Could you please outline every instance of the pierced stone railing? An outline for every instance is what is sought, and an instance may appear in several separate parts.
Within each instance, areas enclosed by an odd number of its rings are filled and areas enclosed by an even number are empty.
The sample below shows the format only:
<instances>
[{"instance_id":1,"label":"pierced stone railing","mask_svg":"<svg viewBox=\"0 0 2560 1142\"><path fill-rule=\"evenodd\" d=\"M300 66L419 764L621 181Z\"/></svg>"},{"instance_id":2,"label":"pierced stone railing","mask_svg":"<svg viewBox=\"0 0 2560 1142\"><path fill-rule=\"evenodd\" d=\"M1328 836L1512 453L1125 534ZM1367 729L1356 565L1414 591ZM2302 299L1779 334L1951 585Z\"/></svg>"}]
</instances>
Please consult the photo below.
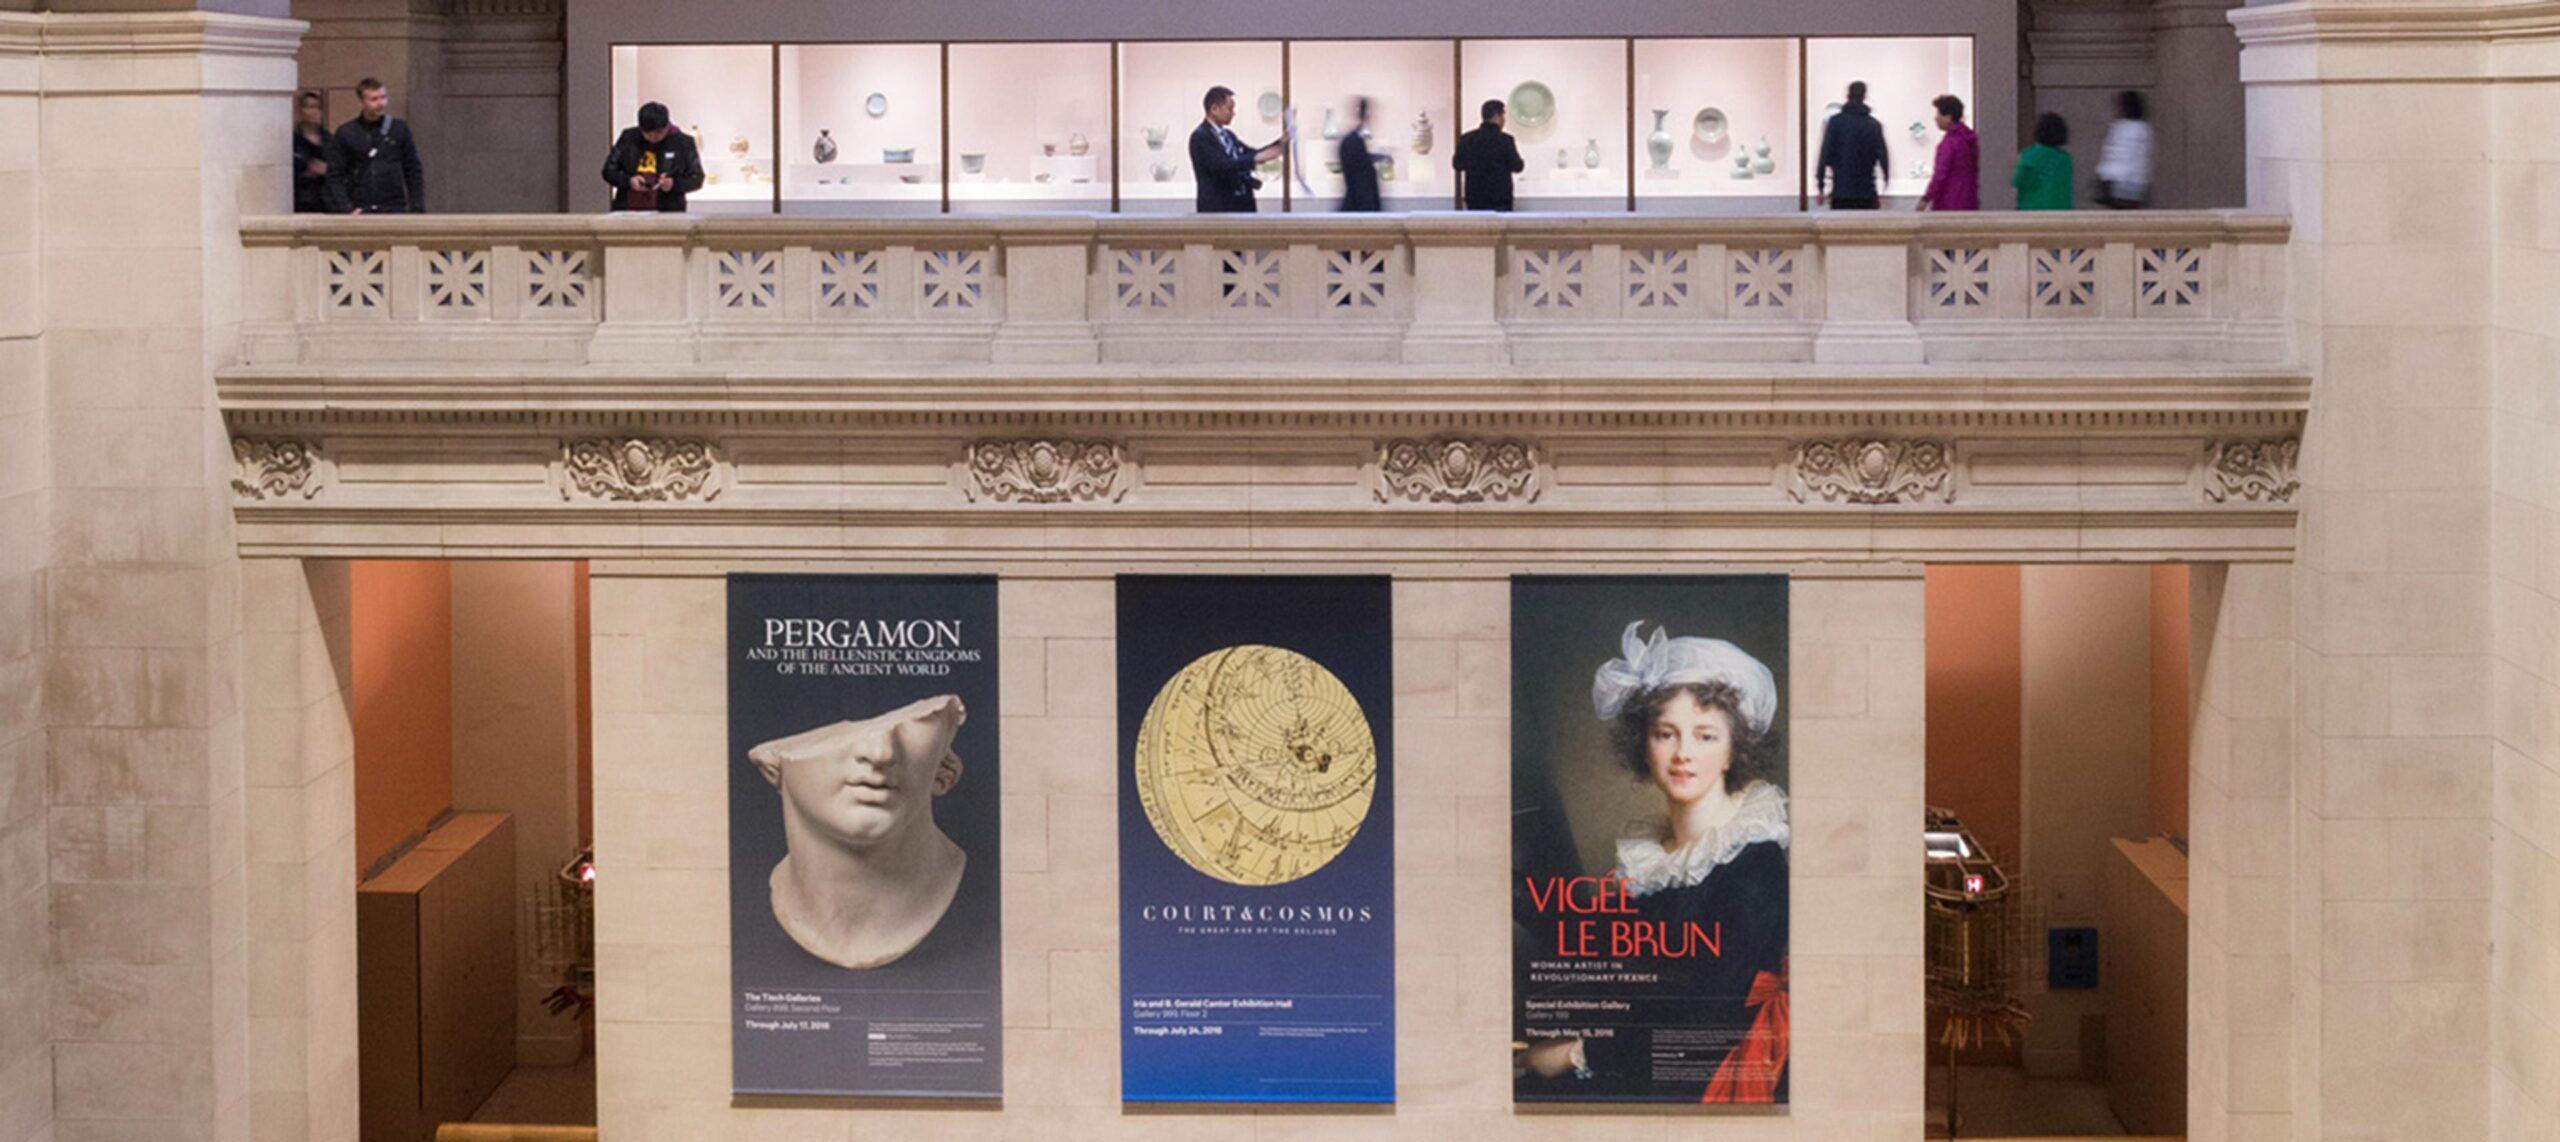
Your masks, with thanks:
<instances>
[{"instance_id":1,"label":"pierced stone railing","mask_svg":"<svg viewBox=\"0 0 2560 1142\"><path fill-rule=\"evenodd\" d=\"M1752 363L1908 365L1969 362L2271 365L2290 361L2283 283L2285 220L2231 211L1676 219L1460 214L1311 218L985 217L883 220L514 216L254 219L245 224L242 366L416 369L461 366L624 364L686 369L806 364L891 368L941 364L1440 364L1693 369Z\"/></svg>"}]
</instances>

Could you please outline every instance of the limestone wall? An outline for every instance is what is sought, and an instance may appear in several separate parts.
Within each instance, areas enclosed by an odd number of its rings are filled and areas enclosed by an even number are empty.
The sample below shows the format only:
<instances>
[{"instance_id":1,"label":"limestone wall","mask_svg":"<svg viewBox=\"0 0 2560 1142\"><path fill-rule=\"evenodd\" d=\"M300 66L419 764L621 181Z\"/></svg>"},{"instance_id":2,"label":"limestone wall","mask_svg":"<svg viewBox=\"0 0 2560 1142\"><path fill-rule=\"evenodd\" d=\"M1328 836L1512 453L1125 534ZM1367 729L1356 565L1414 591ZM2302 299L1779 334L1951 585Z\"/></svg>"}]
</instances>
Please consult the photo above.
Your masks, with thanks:
<instances>
[{"instance_id":1,"label":"limestone wall","mask_svg":"<svg viewBox=\"0 0 2560 1142\"><path fill-rule=\"evenodd\" d=\"M2548 127L2560 113L2560 67L2548 63L2491 90L2489 184L2490 256L2489 402L2497 427L2490 478L2491 552L2489 587L2493 639L2491 732L2496 744L2491 799L2491 1125L2497 1138L2560 1138L2560 723L2560 541L2560 339L2560 164L2560 137Z\"/></svg>"},{"instance_id":2,"label":"limestone wall","mask_svg":"<svg viewBox=\"0 0 2560 1142\"><path fill-rule=\"evenodd\" d=\"M52 1121L48 956L47 783L42 689L44 653L41 571L48 558L48 440L41 341L41 282L37 258L39 153L33 146L0 147L0 538L0 678L0 1142L43 1138ZM34 59L9 55L9 47L29 39L34 19L0 14L0 139L33 140L38 132L38 72Z\"/></svg>"},{"instance_id":3,"label":"limestone wall","mask_svg":"<svg viewBox=\"0 0 2560 1142\"><path fill-rule=\"evenodd\" d=\"M1913 567L1796 577L1793 589L1793 1103L1784 1116L1738 1118L1661 1111L1567 1114L1514 1111L1509 1098L1509 586L1501 577L1404 579L1395 584L1399 1095L1393 1108L1370 1111L1125 1111L1119 1103L1113 584L1106 575L1002 580L1006 1093L1001 1109L732 1108L730 1097L723 580L688 567L600 562L593 585L598 900L599 1098L604 1136L623 1142L878 1137L910 1130L940 1139L1134 1137L1197 1139L1535 1137L1782 1139L1919 1138L1923 1087L1920 864L1912 858L1922 792L1922 581Z\"/></svg>"}]
</instances>

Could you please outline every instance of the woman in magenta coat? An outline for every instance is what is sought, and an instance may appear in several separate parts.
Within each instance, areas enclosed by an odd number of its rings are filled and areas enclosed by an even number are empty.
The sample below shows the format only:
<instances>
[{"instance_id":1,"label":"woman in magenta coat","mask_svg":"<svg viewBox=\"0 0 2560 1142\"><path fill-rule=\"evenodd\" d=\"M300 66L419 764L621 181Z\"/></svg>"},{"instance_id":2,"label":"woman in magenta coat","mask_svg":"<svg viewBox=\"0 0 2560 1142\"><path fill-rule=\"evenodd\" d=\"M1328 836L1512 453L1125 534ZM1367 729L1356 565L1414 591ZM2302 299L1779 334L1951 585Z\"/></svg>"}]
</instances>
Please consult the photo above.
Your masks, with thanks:
<instances>
[{"instance_id":1,"label":"woman in magenta coat","mask_svg":"<svg viewBox=\"0 0 2560 1142\"><path fill-rule=\"evenodd\" d=\"M1954 95L1942 95L1932 102L1937 111L1936 122L1943 134L1935 156L1932 176L1918 206L1922 210L1957 211L1976 211L1980 210L1979 185L1979 144L1975 132L1963 122L1964 103Z\"/></svg>"}]
</instances>

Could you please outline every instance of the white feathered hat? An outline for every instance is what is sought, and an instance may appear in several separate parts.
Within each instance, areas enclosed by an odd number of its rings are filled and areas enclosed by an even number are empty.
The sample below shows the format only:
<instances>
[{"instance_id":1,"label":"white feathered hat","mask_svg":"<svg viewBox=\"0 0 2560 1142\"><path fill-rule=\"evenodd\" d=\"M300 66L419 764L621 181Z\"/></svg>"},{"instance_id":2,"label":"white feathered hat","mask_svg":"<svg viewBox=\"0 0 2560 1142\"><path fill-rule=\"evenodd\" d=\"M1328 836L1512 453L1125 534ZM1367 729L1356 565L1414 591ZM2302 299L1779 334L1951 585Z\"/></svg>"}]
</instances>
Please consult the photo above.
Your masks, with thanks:
<instances>
[{"instance_id":1,"label":"white feathered hat","mask_svg":"<svg viewBox=\"0 0 2560 1142\"><path fill-rule=\"evenodd\" d=\"M1775 717L1778 700L1773 672L1757 659L1727 640L1687 636L1673 638L1659 625L1647 639L1637 635L1645 620L1636 620L1624 628L1621 656L1602 665L1594 675L1593 704L1599 720L1617 719L1629 701L1665 686L1682 683L1725 684L1737 693L1741 715L1753 735L1766 734Z\"/></svg>"}]
</instances>

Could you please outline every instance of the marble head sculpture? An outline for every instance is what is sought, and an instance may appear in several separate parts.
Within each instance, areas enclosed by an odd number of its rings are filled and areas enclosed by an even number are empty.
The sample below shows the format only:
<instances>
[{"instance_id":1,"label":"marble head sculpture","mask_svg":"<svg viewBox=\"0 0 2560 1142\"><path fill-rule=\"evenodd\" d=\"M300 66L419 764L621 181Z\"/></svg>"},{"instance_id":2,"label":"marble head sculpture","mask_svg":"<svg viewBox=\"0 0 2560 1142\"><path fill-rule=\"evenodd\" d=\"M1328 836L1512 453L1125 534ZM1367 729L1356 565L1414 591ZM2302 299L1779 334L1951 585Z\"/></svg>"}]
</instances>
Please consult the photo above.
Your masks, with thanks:
<instances>
[{"instance_id":1,"label":"marble head sculpture","mask_svg":"<svg viewBox=\"0 0 2560 1142\"><path fill-rule=\"evenodd\" d=\"M836 722L754 746L747 757L781 793L788 854L770 874L771 903L777 922L801 947L824 961L848 968L874 968L893 962L913 949L932 931L956 895L968 857L933 821L933 799L956 786L963 766L951 744L967 713L956 695L939 695L862 720Z\"/></svg>"}]
</instances>

